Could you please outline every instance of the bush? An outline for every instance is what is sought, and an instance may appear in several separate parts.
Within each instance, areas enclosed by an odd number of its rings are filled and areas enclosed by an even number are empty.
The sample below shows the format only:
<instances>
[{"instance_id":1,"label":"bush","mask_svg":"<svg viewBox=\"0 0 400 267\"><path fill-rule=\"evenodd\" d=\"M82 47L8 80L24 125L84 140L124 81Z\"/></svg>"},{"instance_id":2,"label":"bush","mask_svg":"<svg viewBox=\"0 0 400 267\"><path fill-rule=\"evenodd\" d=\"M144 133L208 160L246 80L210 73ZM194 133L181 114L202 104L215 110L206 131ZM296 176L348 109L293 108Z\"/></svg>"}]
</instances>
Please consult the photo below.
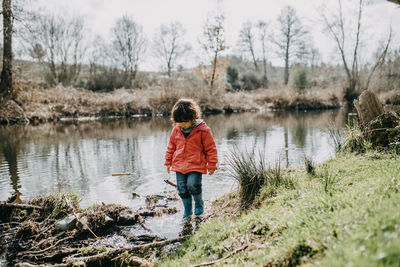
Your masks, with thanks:
<instances>
[{"instance_id":1,"label":"bush","mask_svg":"<svg viewBox=\"0 0 400 267\"><path fill-rule=\"evenodd\" d=\"M241 77L241 88L248 91L257 89L261 87L262 87L262 81L261 81L253 74L246 74Z\"/></svg>"},{"instance_id":2,"label":"bush","mask_svg":"<svg viewBox=\"0 0 400 267\"><path fill-rule=\"evenodd\" d=\"M236 68L228 66L226 70L227 77L227 81L229 85L230 85L233 90L238 90L240 89L240 85L238 81L238 72Z\"/></svg>"},{"instance_id":3,"label":"bush","mask_svg":"<svg viewBox=\"0 0 400 267\"><path fill-rule=\"evenodd\" d=\"M298 90L298 91L302 91L308 87L307 73L305 69L300 69L296 71L293 76L293 84L294 88Z\"/></svg>"},{"instance_id":4,"label":"bush","mask_svg":"<svg viewBox=\"0 0 400 267\"><path fill-rule=\"evenodd\" d=\"M108 69L106 68L90 76L89 79L86 84L86 89L88 89L94 91L110 91L124 87L124 79L123 74L121 74L119 70L115 69Z\"/></svg>"}]
</instances>

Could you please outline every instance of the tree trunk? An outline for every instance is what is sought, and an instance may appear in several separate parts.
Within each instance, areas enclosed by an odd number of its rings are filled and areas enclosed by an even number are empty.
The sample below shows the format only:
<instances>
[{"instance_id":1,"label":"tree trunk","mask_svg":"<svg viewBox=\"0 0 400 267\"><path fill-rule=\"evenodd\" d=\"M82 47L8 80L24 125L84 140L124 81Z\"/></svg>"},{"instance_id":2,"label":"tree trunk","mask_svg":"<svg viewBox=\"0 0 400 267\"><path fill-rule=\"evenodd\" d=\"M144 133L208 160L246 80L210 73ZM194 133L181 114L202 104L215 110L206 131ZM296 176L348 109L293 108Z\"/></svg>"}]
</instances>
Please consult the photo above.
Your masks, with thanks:
<instances>
[{"instance_id":1,"label":"tree trunk","mask_svg":"<svg viewBox=\"0 0 400 267\"><path fill-rule=\"evenodd\" d=\"M366 90L360 95L359 100L354 100L354 105L356 109L361 126L363 126L383 113L384 113L384 110L382 105L375 94L368 90Z\"/></svg>"},{"instance_id":2,"label":"tree trunk","mask_svg":"<svg viewBox=\"0 0 400 267\"><path fill-rule=\"evenodd\" d=\"M9 95L12 90L12 38L13 22L11 6L11 0L3 0L2 4L3 12L3 66L1 74L0 90L0 94L5 95Z\"/></svg>"},{"instance_id":3,"label":"tree trunk","mask_svg":"<svg viewBox=\"0 0 400 267\"><path fill-rule=\"evenodd\" d=\"M288 84L289 76L289 55L287 50L286 52L285 59L284 76L284 85L287 85Z\"/></svg>"}]
</instances>

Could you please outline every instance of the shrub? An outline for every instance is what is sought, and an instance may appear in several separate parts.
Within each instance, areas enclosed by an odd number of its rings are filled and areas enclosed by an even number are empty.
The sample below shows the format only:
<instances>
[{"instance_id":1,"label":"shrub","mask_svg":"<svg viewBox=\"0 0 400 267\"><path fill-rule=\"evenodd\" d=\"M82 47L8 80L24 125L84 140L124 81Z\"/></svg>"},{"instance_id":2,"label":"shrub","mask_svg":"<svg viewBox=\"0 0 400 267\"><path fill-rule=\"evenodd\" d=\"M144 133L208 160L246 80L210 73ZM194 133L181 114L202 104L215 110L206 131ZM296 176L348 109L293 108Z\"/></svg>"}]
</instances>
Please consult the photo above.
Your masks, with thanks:
<instances>
[{"instance_id":1,"label":"shrub","mask_svg":"<svg viewBox=\"0 0 400 267\"><path fill-rule=\"evenodd\" d=\"M248 91L257 89L261 87L262 86L262 82L253 74L244 74L241 78L241 88Z\"/></svg>"},{"instance_id":2,"label":"shrub","mask_svg":"<svg viewBox=\"0 0 400 267\"><path fill-rule=\"evenodd\" d=\"M305 69L300 69L296 71L293 76L293 84L294 88L298 90L298 91L302 91L308 87L307 73Z\"/></svg>"},{"instance_id":3,"label":"shrub","mask_svg":"<svg viewBox=\"0 0 400 267\"><path fill-rule=\"evenodd\" d=\"M240 85L238 81L238 72L236 68L228 66L226 70L227 77L227 81L229 85L230 85L233 90L238 90L240 89Z\"/></svg>"}]
</instances>

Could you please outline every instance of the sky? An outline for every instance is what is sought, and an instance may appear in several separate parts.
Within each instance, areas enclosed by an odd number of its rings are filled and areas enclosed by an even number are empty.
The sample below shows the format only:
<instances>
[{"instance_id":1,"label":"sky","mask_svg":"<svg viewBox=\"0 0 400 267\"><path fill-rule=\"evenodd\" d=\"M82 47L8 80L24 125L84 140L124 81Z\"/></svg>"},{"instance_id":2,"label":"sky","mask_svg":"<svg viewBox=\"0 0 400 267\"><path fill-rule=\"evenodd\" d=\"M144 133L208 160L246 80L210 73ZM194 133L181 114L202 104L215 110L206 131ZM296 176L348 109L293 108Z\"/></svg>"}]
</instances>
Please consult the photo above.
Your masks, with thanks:
<instances>
[{"instance_id":1,"label":"sky","mask_svg":"<svg viewBox=\"0 0 400 267\"><path fill-rule=\"evenodd\" d=\"M93 37L98 34L109 41L111 37L111 30L118 18L127 15L131 16L137 23L142 25L144 32L150 41L153 37L155 32L160 25L176 21L182 22L187 31L185 39L191 44L193 50L179 63L189 67L195 64L199 49L198 40L202 30L202 26L208 17L217 9L222 10L226 19L225 28L228 47L227 54L238 52L237 41L242 24L247 21L256 22L260 20L269 21L271 31L277 28L276 21L281 9L287 5L294 7L303 24L310 28L311 33L310 42L320 50L323 62L333 62L337 61L334 44L324 31L319 11L322 5L327 5L328 12L334 12L338 2L334 0L229 0L99 0L70 0L66 1L52 0L32 0L33 7L43 9L62 16L84 16L87 29L87 37ZM365 21L363 30L365 54L370 56L377 46L378 41L385 38L391 24L394 35L392 46L399 48L400 40L400 8L394 4L384 0L370 0L364 14ZM157 70L159 63L158 59L153 56L149 48L140 67L144 70ZM269 59L275 65L282 65L282 61L275 54L273 45L269 43ZM357 5L358 0L342 0L344 7Z\"/></svg>"}]
</instances>

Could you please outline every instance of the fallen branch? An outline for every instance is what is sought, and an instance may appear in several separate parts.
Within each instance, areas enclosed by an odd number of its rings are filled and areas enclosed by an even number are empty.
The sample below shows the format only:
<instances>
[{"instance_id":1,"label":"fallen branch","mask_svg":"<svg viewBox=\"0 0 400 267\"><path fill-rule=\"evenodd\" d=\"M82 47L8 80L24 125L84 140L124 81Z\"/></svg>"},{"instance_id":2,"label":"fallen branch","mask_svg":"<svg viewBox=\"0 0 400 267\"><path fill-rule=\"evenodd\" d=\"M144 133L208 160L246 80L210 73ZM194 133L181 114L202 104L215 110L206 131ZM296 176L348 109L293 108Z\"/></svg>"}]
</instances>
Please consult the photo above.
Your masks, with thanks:
<instances>
[{"instance_id":1,"label":"fallen branch","mask_svg":"<svg viewBox=\"0 0 400 267\"><path fill-rule=\"evenodd\" d=\"M164 183L165 182L170 185L176 187L177 187L177 184L176 184L172 182L167 179L164 179Z\"/></svg>"},{"instance_id":2,"label":"fallen branch","mask_svg":"<svg viewBox=\"0 0 400 267\"><path fill-rule=\"evenodd\" d=\"M30 209L38 209L42 210L43 209L42 207L28 204L9 203L3 201L3 202L0 203L0 206L9 208L13 208Z\"/></svg>"},{"instance_id":3,"label":"fallen branch","mask_svg":"<svg viewBox=\"0 0 400 267\"><path fill-rule=\"evenodd\" d=\"M202 263L194 265L189 266L192 267L207 266L215 264L222 261L239 252L247 248L248 246L247 244L239 248L228 254L222 258L218 259L214 261Z\"/></svg>"},{"instance_id":4,"label":"fallen branch","mask_svg":"<svg viewBox=\"0 0 400 267\"><path fill-rule=\"evenodd\" d=\"M126 248L112 249L106 251L95 255L83 257L73 258L74 257L69 257L64 260L67 264L72 263L81 262L85 263L94 262L107 258L111 259L117 257L115 256L126 252L128 253L139 250L165 246L173 243L180 242L187 238L189 236L183 236L178 238L162 241L153 242L148 244L134 246L130 248Z\"/></svg>"}]
</instances>

